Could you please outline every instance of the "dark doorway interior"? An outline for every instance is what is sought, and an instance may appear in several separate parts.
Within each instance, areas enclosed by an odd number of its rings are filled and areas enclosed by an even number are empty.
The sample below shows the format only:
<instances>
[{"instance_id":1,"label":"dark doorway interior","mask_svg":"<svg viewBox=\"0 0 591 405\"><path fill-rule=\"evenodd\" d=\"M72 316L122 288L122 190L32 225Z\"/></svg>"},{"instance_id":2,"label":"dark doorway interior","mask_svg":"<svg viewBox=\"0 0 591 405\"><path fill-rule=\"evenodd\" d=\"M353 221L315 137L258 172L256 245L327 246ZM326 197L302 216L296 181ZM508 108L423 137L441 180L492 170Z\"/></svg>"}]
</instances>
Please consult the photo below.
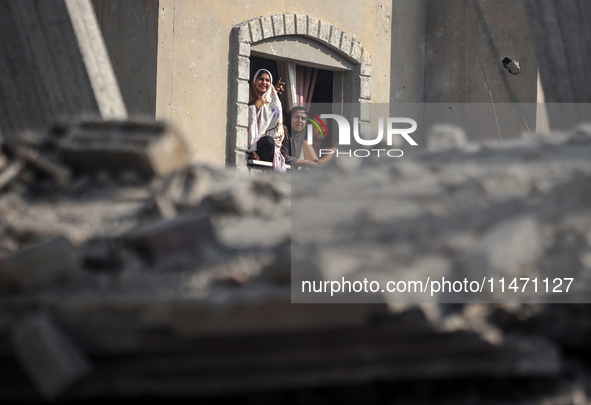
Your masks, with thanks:
<instances>
[{"instance_id":1,"label":"dark doorway interior","mask_svg":"<svg viewBox=\"0 0 591 405\"><path fill-rule=\"evenodd\" d=\"M316 83L312 100L313 104L323 103L330 104L333 102L333 72L328 70L318 69ZM279 78L277 63L275 60L268 59L255 56L250 56L250 78L252 81L252 77L256 71L262 68L269 70L273 76L274 84L276 83Z\"/></svg>"},{"instance_id":2,"label":"dark doorway interior","mask_svg":"<svg viewBox=\"0 0 591 405\"><path fill-rule=\"evenodd\" d=\"M310 109L309 113L319 116L324 113L331 113L333 100L333 87L334 75L332 71L322 69L318 69L316 81ZM256 71L263 68L269 70L273 76L274 85L279 78L277 63L275 60L254 56L250 56L250 76L251 80ZM328 129L329 134L332 133L332 122L327 122ZM284 105L284 120L287 113L286 109ZM280 97L283 102L283 97Z\"/></svg>"}]
</instances>

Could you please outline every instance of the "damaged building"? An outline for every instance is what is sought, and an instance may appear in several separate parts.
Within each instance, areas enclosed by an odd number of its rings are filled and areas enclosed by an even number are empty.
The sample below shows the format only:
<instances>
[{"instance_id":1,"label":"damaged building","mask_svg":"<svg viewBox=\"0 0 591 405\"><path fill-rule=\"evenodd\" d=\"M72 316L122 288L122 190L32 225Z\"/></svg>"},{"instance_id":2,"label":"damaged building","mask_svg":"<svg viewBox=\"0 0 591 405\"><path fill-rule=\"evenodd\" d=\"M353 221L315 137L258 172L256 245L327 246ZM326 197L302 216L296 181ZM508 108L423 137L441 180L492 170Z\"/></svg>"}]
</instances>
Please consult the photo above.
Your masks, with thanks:
<instances>
[{"instance_id":1,"label":"damaged building","mask_svg":"<svg viewBox=\"0 0 591 405\"><path fill-rule=\"evenodd\" d=\"M187 400L236 403L505 403L584 404L590 401L588 284L591 267L590 157L591 129L585 122L590 88L585 72L589 35L583 23L591 10L583 1L469 1L253 2L246 4L184 0L124 1L100 0L0 0L0 129L0 401L4 401ZM308 102L328 105L334 114L352 105L368 132L376 126L377 110L416 112L428 123L417 134L420 148L404 148L404 159L337 159L324 170L282 173L249 170L246 159L248 83L254 69L269 65L276 72L315 77ZM389 281L482 279L490 294L476 298L437 291L428 298L401 299L384 291L354 298L299 294L303 279L326 281L340 279ZM536 280L536 292L501 295L501 278Z\"/></svg>"}]
</instances>

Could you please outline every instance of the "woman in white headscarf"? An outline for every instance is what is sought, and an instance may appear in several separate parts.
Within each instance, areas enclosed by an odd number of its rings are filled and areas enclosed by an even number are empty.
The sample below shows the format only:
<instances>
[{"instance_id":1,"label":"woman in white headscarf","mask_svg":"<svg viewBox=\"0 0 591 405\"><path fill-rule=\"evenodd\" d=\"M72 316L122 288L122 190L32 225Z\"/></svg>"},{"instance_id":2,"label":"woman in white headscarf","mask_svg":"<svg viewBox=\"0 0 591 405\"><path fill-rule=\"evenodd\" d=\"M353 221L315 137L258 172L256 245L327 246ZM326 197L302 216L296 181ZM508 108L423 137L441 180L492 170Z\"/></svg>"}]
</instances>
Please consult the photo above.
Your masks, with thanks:
<instances>
[{"instance_id":1,"label":"woman in white headscarf","mask_svg":"<svg viewBox=\"0 0 591 405\"><path fill-rule=\"evenodd\" d=\"M249 110L248 145L247 152L251 152L251 157L256 160L260 160L271 161L275 170L285 172L285 161L280 151L282 141L284 136L282 108L278 95L278 88L280 91L283 87L281 78L277 84L277 89L272 84L273 79L271 74L268 70L260 69L254 75L250 86L249 103L248 112Z\"/></svg>"}]
</instances>

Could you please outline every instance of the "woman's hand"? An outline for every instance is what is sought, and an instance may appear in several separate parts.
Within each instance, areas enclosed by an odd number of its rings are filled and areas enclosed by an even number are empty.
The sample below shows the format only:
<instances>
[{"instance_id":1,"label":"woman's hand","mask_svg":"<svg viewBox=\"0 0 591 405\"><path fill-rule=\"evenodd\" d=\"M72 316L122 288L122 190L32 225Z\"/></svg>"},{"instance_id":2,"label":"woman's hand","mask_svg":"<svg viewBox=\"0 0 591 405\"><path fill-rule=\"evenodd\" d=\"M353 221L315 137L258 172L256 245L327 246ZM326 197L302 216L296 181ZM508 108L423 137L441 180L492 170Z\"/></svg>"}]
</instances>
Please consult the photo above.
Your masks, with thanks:
<instances>
[{"instance_id":1,"label":"woman's hand","mask_svg":"<svg viewBox=\"0 0 591 405\"><path fill-rule=\"evenodd\" d=\"M254 160L260 160L260 158L256 152L257 151L253 151L251 154L251 158Z\"/></svg>"},{"instance_id":2,"label":"woman's hand","mask_svg":"<svg viewBox=\"0 0 591 405\"><path fill-rule=\"evenodd\" d=\"M283 82L281 77L280 77L277 82L275 86L274 86L277 93L281 95L284 90L284 88L285 82Z\"/></svg>"},{"instance_id":3,"label":"woman's hand","mask_svg":"<svg viewBox=\"0 0 591 405\"><path fill-rule=\"evenodd\" d=\"M265 100L263 96L261 95L256 99L254 104L256 109L258 110L259 108L265 104Z\"/></svg>"},{"instance_id":4,"label":"woman's hand","mask_svg":"<svg viewBox=\"0 0 591 405\"><path fill-rule=\"evenodd\" d=\"M298 167L319 167L320 165L320 163L316 161L307 160L301 159L299 159L291 165Z\"/></svg>"}]
</instances>

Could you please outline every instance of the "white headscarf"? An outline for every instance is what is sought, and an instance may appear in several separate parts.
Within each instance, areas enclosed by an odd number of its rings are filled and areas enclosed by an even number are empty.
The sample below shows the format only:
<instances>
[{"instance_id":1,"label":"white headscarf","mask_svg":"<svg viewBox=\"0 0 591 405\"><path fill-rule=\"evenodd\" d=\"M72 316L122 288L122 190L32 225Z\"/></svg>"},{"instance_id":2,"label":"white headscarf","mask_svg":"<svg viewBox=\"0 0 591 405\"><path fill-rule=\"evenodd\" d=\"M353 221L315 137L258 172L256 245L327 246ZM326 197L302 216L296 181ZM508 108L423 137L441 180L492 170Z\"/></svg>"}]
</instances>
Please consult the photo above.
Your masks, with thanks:
<instances>
[{"instance_id":1,"label":"white headscarf","mask_svg":"<svg viewBox=\"0 0 591 405\"><path fill-rule=\"evenodd\" d=\"M249 106L249 126L248 130L249 136L248 148L247 152L255 152L257 147L257 141L263 136L272 136L275 143L275 151L273 161L274 170L284 172L285 170L285 162L280 150L282 141L284 137L282 107L277 93L273 84L273 78L270 72L265 69L259 69L254 75L252 81L252 86L262 71L269 75L271 83L270 87L262 96L266 102L257 110L255 105Z\"/></svg>"}]
</instances>

